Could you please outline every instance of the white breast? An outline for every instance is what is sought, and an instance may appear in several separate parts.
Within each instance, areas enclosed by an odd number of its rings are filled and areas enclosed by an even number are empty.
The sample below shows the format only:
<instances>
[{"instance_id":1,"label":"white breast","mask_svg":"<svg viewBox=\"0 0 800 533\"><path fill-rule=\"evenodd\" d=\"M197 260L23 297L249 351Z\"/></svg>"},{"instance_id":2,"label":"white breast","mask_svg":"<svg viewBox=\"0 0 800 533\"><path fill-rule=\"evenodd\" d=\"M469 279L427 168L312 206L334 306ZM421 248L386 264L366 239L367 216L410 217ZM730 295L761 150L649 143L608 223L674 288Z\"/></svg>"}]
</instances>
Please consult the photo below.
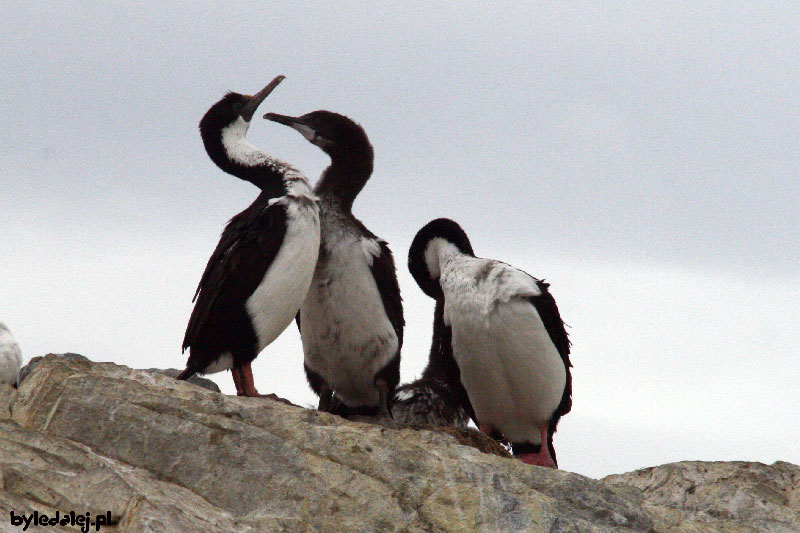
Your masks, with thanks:
<instances>
[{"instance_id":1,"label":"white breast","mask_svg":"<svg viewBox=\"0 0 800 533\"><path fill-rule=\"evenodd\" d=\"M281 248L271 264L264 278L255 291L247 300L246 307L255 327L259 343L259 351L269 344L289 325L296 314L309 288L318 256L320 235L318 209L315 202L284 197L279 201L287 206L287 227Z\"/></svg>"},{"instance_id":2,"label":"white breast","mask_svg":"<svg viewBox=\"0 0 800 533\"><path fill-rule=\"evenodd\" d=\"M366 242L359 236L349 233L346 228L335 225L323 226L323 251L308 294L301 308L301 329L306 365L312 370L320 374L345 404L352 406L378 404L379 396L373 382L374 376L396 353L399 345L396 333L386 314L378 288L370 269L373 258L381 252L377 242Z\"/></svg>"},{"instance_id":3,"label":"white breast","mask_svg":"<svg viewBox=\"0 0 800 533\"><path fill-rule=\"evenodd\" d=\"M21 351L18 345L9 331L1 322L0 325L0 383L4 383L10 385L17 385L21 363Z\"/></svg>"},{"instance_id":4,"label":"white breast","mask_svg":"<svg viewBox=\"0 0 800 533\"><path fill-rule=\"evenodd\" d=\"M529 276L506 265L482 259L471 258L443 263L442 285L445 296L445 319L452 327L453 354L461 372L461 379L479 421L497 427L510 441L540 443L538 426L548 421L560 402L566 381L566 371L562 360L534 306L526 299L533 290L538 294L539 290Z\"/></svg>"}]
</instances>

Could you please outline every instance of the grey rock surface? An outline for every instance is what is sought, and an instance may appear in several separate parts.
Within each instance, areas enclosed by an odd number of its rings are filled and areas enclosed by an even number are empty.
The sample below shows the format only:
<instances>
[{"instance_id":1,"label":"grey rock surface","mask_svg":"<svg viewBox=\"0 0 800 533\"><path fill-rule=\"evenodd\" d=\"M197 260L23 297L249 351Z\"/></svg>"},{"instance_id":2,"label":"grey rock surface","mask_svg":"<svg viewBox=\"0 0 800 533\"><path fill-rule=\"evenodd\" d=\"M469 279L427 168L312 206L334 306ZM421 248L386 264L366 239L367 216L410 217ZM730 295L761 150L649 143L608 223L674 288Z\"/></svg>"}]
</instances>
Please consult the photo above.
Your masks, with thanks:
<instances>
[{"instance_id":1,"label":"grey rock surface","mask_svg":"<svg viewBox=\"0 0 800 533\"><path fill-rule=\"evenodd\" d=\"M219 386L212 380L195 375L186 380L187 382L204 388L214 392L221 393ZM159 373L174 378L180 374L181 370L172 368L164 369L151 368L143 370L152 373Z\"/></svg>"},{"instance_id":2,"label":"grey rock surface","mask_svg":"<svg viewBox=\"0 0 800 533\"><path fill-rule=\"evenodd\" d=\"M800 467L786 462L777 462L771 465L754 462L711 462L685 461L607 477L602 480L608 484L634 487L641 491L644 506L653 517L660 531L733 531L800 532Z\"/></svg>"},{"instance_id":3,"label":"grey rock surface","mask_svg":"<svg viewBox=\"0 0 800 533\"><path fill-rule=\"evenodd\" d=\"M221 391L218 385L212 380L196 375L185 381L215 392L220 393ZM38 356L31 359L20 371L19 383L21 383L36 367L43 358L42 356ZM154 373L159 373L174 378L180 374L181 370L173 368L162 369L156 368L150 368L143 371ZM86 356L71 352L60 354L47 354L51 356L61 357L68 360L91 361Z\"/></svg>"},{"instance_id":4,"label":"grey rock surface","mask_svg":"<svg viewBox=\"0 0 800 533\"><path fill-rule=\"evenodd\" d=\"M161 375L107 363L95 363L47 355L17 390L0 391L0 507L21 512L110 511L118 531L732 531L798 531L800 467L784 463L739 468L740 463L679 463L597 480L572 473L529 466L461 444L454 435L422 429L393 429L356 422L267 399L228 397ZM683 500L681 493L697 498Z\"/></svg>"},{"instance_id":5,"label":"grey rock surface","mask_svg":"<svg viewBox=\"0 0 800 533\"><path fill-rule=\"evenodd\" d=\"M29 376L44 357L45 356L37 356L32 358L20 369L19 380L20 384ZM50 356L61 357L70 360L91 361L86 357L76 353L69 353L55 354L46 354Z\"/></svg>"}]
</instances>

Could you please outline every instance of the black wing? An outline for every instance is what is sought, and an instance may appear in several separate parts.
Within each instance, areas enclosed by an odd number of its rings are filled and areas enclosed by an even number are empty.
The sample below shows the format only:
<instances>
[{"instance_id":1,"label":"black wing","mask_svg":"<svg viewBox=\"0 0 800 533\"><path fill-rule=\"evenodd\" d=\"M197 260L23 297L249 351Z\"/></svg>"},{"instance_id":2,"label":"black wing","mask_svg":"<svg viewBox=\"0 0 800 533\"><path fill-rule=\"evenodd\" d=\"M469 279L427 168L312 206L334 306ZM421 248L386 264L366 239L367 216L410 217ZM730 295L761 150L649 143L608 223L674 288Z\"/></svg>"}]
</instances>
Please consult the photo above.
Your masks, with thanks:
<instances>
[{"instance_id":1,"label":"black wing","mask_svg":"<svg viewBox=\"0 0 800 533\"><path fill-rule=\"evenodd\" d=\"M195 347L217 334L223 334L218 329L242 312L247 298L255 291L282 245L286 227L286 211L282 204L269 205L270 196L262 194L246 209L232 218L227 225L215 250L209 260L194 297L195 305L186 330L182 348Z\"/></svg>"},{"instance_id":2,"label":"black wing","mask_svg":"<svg viewBox=\"0 0 800 533\"><path fill-rule=\"evenodd\" d=\"M549 284L541 280L536 280L537 285L541 292L539 296L530 297L530 300L536 309L553 343L567 366L571 366L569 360L570 346L570 342L557 306L555 300L548 290Z\"/></svg>"},{"instance_id":3,"label":"black wing","mask_svg":"<svg viewBox=\"0 0 800 533\"><path fill-rule=\"evenodd\" d=\"M565 366L566 374L565 389L560 403L550 423L550 435L554 430L559 418L571 410L572 402L572 391L570 366L572 367L569 357L571 343L570 342L557 306L555 300L548 290L549 284L541 280L536 280L537 285L541 292L539 296L530 297L529 301L533 304L540 317L551 340L560 354Z\"/></svg>"},{"instance_id":4,"label":"black wing","mask_svg":"<svg viewBox=\"0 0 800 533\"><path fill-rule=\"evenodd\" d=\"M402 347L404 323L402 304L393 256L386 242L376 238L381 250L380 256L374 257L370 268L378 288L386 314L396 333L398 340L398 351Z\"/></svg>"},{"instance_id":5,"label":"black wing","mask_svg":"<svg viewBox=\"0 0 800 533\"><path fill-rule=\"evenodd\" d=\"M454 408L463 410L469 418L478 423L475 414L467 393L460 379L460 370L454 358L452 348L452 328L444 324L444 299L436 299L433 324L433 334L428 363L422 374L421 380L430 380L442 383L446 393L442 395L442 399Z\"/></svg>"}]
</instances>

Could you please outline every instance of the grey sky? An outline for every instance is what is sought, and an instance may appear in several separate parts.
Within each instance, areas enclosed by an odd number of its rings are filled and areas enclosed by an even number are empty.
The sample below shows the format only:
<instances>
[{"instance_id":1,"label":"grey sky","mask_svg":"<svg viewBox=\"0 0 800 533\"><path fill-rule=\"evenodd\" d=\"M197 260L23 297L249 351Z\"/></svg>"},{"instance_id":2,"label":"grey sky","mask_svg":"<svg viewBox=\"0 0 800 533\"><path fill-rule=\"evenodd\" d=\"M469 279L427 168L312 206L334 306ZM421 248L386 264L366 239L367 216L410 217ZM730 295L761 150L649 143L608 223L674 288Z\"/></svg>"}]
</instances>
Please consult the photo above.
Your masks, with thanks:
<instances>
[{"instance_id":1,"label":"grey sky","mask_svg":"<svg viewBox=\"0 0 800 533\"><path fill-rule=\"evenodd\" d=\"M550 281L575 342L575 410L563 420L556 442L563 467L593 476L679 458L800 460L797 449L800 316L800 108L800 8L778 4L600 3L530 7L410 3L369 6L359 3L259 2L229 6L198 2L140 7L100 2L42 4L0 3L0 168L0 229L0 315L21 343L25 359L51 351L81 351L95 360L112 360L132 366L181 366L180 342L191 308L191 295L226 220L249 204L257 191L216 169L203 152L196 125L202 115L226 90L253 93L279 73L288 77L261 108L291 115L324 108L349 115L364 126L376 149L376 171L354 209L367 226L389 241L397 257L409 323L402 367L406 381L420 372L429 340L430 305L405 271L406 250L416 230L433 217L450 216L466 227L478 254L502 259ZM296 331L290 331L258 359L258 387L278 390L297 402L314 400L305 385ZM253 144L298 166L315 180L328 160L292 130L256 118L249 133ZM219 373L217 381L229 390L229 376Z\"/></svg>"}]
</instances>

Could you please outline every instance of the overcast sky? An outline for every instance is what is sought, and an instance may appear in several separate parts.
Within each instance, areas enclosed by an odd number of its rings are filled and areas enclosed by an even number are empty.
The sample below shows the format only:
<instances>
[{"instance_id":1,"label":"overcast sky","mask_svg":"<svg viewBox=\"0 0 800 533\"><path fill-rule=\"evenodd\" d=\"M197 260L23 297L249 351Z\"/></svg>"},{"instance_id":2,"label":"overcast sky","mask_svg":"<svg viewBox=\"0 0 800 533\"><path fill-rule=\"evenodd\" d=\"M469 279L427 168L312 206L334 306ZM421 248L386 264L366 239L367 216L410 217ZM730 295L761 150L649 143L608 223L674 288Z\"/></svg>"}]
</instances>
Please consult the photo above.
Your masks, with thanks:
<instances>
[{"instance_id":1,"label":"overcast sky","mask_svg":"<svg viewBox=\"0 0 800 533\"><path fill-rule=\"evenodd\" d=\"M430 219L446 215L463 224L478 255L504 260L550 282L573 341L574 408L561 422L555 441L562 468L595 477L683 459L800 461L800 112L800 8L783 4L605 3L486 8L485 2L436 3L286 2L220 4L189 2L141 7L109 2L46 3L0 2L0 316L20 343L24 358L69 351L134 367L184 367L180 347L195 288L226 221L256 198L255 188L217 170L205 154L196 126L206 109L228 90L253 94L279 73L288 76L259 110L298 115L321 108L346 114L364 126L376 151L375 173L353 208L356 215L395 250L407 321L402 368L403 382L415 378L426 363L433 303L420 292L405 268L408 247L416 231ZM304 380L299 334L291 327L254 363L257 387L303 404L316 403ZM292 129L255 118L248 135L253 144L296 165L315 181L329 160ZM227 393L234 391L229 372L212 376Z\"/></svg>"}]
</instances>

